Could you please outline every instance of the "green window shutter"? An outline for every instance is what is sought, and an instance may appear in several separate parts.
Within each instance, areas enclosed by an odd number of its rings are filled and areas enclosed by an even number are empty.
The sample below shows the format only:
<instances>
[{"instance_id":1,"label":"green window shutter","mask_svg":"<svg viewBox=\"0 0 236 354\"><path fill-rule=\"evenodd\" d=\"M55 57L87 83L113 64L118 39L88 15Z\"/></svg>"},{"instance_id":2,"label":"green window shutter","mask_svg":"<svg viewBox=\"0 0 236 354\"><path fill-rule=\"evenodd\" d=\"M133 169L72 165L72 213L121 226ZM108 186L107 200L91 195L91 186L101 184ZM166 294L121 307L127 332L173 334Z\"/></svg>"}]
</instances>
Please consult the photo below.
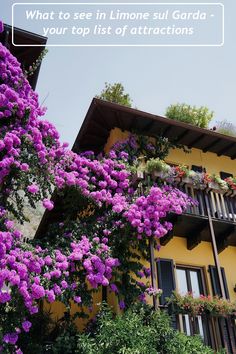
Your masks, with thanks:
<instances>
[{"instance_id":1,"label":"green window shutter","mask_svg":"<svg viewBox=\"0 0 236 354\"><path fill-rule=\"evenodd\" d=\"M166 303L165 298L171 296L173 291L176 287L174 272L174 263L172 259L158 259L157 264L157 268L158 284L159 288L163 291L162 295L160 299L160 304L163 305Z\"/></svg>"},{"instance_id":2,"label":"green window shutter","mask_svg":"<svg viewBox=\"0 0 236 354\"><path fill-rule=\"evenodd\" d=\"M212 287L213 295L217 295L221 297L222 295L220 288L219 280L218 277L217 270L215 266L209 265L209 269L211 281ZM221 266L221 271L224 287L226 298L229 299L229 294L226 277L224 268L222 267Z\"/></svg>"}]
</instances>

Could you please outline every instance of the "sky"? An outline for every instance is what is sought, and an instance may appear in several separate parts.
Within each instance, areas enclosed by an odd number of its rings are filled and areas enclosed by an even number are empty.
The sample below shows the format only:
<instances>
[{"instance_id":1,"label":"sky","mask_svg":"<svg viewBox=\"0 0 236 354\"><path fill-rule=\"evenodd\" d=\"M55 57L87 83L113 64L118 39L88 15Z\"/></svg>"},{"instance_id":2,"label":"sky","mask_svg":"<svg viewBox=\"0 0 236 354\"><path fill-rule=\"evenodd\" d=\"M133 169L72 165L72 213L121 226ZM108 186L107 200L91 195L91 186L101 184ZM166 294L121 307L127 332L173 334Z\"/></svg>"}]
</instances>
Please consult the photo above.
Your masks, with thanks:
<instances>
[{"instance_id":1,"label":"sky","mask_svg":"<svg viewBox=\"0 0 236 354\"><path fill-rule=\"evenodd\" d=\"M47 108L46 118L56 126L61 136L62 141L67 141L72 145L79 130L93 97L101 92L105 83L121 82L133 100L133 106L141 110L163 116L167 107L171 104L179 102L199 106L205 105L215 112L213 124L218 121L227 119L236 125L235 97L236 93L236 31L235 22L236 0L221 0L225 7L225 41L223 47L98 47L50 47L48 52L42 64L36 90L39 94L40 100ZM13 3L24 2L16 0L0 0L0 19L11 25L11 7ZM30 29L28 24L23 22L16 25L23 29L29 29L33 32L37 32L33 22ZM53 0L44 0L41 2L53 2ZM40 1L29 0L32 3ZM215 3L208 0L207 3Z\"/></svg>"}]
</instances>

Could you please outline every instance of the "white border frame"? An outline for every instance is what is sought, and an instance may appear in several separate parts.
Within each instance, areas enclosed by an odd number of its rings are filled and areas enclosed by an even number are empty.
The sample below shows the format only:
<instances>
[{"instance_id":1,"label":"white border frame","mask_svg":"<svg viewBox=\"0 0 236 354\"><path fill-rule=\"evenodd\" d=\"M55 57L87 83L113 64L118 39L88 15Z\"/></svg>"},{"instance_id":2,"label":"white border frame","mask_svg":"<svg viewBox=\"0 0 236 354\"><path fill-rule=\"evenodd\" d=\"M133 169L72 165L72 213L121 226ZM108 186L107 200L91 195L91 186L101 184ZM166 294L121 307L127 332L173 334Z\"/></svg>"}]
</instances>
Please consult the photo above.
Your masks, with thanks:
<instances>
[{"instance_id":1,"label":"white border frame","mask_svg":"<svg viewBox=\"0 0 236 354\"><path fill-rule=\"evenodd\" d=\"M224 4L220 3L196 3L198 2L192 3L182 3L184 2L174 3L171 2L165 3L108 3L51 3L43 3L36 2L38 3L16 3L12 4L12 45L16 47L44 47L44 44L14 44L14 9L16 5L109 5L168 5L207 5L222 6L222 42L218 44L47 44L46 47L222 47L224 44L225 35Z\"/></svg>"}]
</instances>

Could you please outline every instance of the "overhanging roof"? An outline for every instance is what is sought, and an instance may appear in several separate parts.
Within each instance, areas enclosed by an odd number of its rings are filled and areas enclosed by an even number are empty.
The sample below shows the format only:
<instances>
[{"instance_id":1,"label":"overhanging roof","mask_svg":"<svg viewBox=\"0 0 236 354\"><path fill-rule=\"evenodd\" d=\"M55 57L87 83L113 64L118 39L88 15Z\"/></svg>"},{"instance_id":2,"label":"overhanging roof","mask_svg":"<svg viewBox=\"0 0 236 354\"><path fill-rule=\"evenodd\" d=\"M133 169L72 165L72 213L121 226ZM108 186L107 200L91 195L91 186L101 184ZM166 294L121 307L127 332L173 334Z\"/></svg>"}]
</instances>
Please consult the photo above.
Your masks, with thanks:
<instances>
[{"instance_id":1,"label":"overhanging roof","mask_svg":"<svg viewBox=\"0 0 236 354\"><path fill-rule=\"evenodd\" d=\"M47 38L24 30L14 27L14 40L15 44L39 44L44 46L37 47L19 46L14 46L12 43L12 27L4 23L4 31L0 35L0 42L9 49L11 53L15 56L22 65L22 68L28 69L31 64L36 61L36 60L44 49L47 41ZM32 88L35 89L39 73L40 65L33 75L28 78Z\"/></svg>"},{"instance_id":2,"label":"overhanging roof","mask_svg":"<svg viewBox=\"0 0 236 354\"><path fill-rule=\"evenodd\" d=\"M200 149L205 152L209 151L215 153L219 156L223 155L235 160L236 156L236 138L217 133L215 131L204 129L188 124L127 107L94 98L92 101L80 130L73 147L73 151L77 152L80 151L91 150L98 152L102 151L108 139L111 129L117 127L124 131L134 131L141 134L149 136L164 136L171 140L183 145Z\"/></svg>"}]
</instances>

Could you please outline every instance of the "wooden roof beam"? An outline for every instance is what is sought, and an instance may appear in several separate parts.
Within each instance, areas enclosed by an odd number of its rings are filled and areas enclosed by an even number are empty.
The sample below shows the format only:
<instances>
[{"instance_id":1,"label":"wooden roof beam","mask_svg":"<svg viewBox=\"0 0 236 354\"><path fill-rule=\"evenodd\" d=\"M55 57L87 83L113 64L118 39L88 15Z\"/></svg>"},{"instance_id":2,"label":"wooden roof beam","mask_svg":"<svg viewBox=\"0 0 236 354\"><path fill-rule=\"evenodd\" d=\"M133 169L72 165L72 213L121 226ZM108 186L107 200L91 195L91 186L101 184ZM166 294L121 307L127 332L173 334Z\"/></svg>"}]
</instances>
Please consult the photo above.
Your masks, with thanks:
<instances>
[{"instance_id":1,"label":"wooden roof beam","mask_svg":"<svg viewBox=\"0 0 236 354\"><path fill-rule=\"evenodd\" d=\"M191 148L195 146L194 145L205 138L205 136L206 135L202 134L196 138L191 142L189 142L191 143L187 145Z\"/></svg>"},{"instance_id":2,"label":"wooden roof beam","mask_svg":"<svg viewBox=\"0 0 236 354\"><path fill-rule=\"evenodd\" d=\"M103 142L104 140L102 136L99 136L95 134L85 134L84 136L84 140L87 141L93 141L91 142L95 141L96 138L96 141L100 141Z\"/></svg>"},{"instance_id":3,"label":"wooden roof beam","mask_svg":"<svg viewBox=\"0 0 236 354\"><path fill-rule=\"evenodd\" d=\"M135 130L137 127L139 119L140 118L135 115L134 116L134 119L132 119L131 118L130 123L127 129L128 131L135 132Z\"/></svg>"},{"instance_id":4,"label":"wooden roof beam","mask_svg":"<svg viewBox=\"0 0 236 354\"><path fill-rule=\"evenodd\" d=\"M168 233L164 236L161 238L160 239L160 244L163 246L167 244L174 236L174 232L172 227L172 230L168 231ZM178 219L178 215L176 214L172 214L168 217L168 221L169 221L173 224L175 224L176 223Z\"/></svg>"},{"instance_id":5,"label":"wooden roof beam","mask_svg":"<svg viewBox=\"0 0 236 354\"><path fill-rule=\"evenodd\" d=\"M209 151L209 149L213 147L219 143L221 139L219 138L218 138L215 140L204 148L203 147L203 152L205 152Z\"/></svg>"},{"instance_id":6,"label":"wooden roof beam","mask_svg":"<svg viewBox=\"0 0 236 354\"><path fill-rule=\"evenodd\" d=\"M29 55L33 50L34 52L33 48L34 49L33 47L29 47L25 50L24 51L24 52L19 53L17 57L20 59L24 56L24 57Z\"/></svg>"},{"instance_id":7,"label":"wooden roof beam","mask_svg":"<svg viewBox=\"0 0 236 354\"><path fill-rule=\"evenodd\" d=\"M220 156L224 154L226 152L228 152L226 151L230 149L235 146L236 146L235 142L231 143L219 151L218 151L217 155Z\"/></svg>"},{"instance_id":8,"label":"wooden roof beam","mask_svg":"<svg viewBox=\"0 0 236 354\"><path fill-rule=\"evenodd\" d=\"M97 112L98 116L99 117L100 117L102 122L103 122L104 126L105 124L108 130L115 128L114 121L113 124L109 124L111 123L111 119L106 119L106 116L103 111L101 107L97 103L94 99L93 101L95 105L96 109L95 116ZM92 121L94 120L93 118Z\"/></svg>"},{"instance_id":9,"label":"wooden roof beam","mask_svg":"<svg viewBox=\"0 0 236 354\"><path fill-rule=\"evenodd\" d=\"M171 132L172 126L168 125L164 130L162 135L163 135L164 138L168 132L169 134L170 130Z\"/></svg>"},{"instance_id":10,"label":"wooden roof beam","mask_svg":"<svg viewBox=\"0 0 236 354\"><path fill-rule=\"evenodd\" d=\"M197 245L201 243L202 239L201 238L201 233L208 225L208 221L204 220L200 225L195 227L193 231L191 232L191 236L188 236L187 241L187 249L190 250L194 249Z\"/></svg>"},{"instance_id":11,"label":"wooden roof beam","mask_svg":"<svg viewBox=\"0 0 236 354\"><path fill-rule=\"evenodd\" d=\"M121 127L122 127L123 123L122 125L122 121L121 117L120 112L115 111L117 112L115 112L115 116L118 126ZM120 128L123 132L125 130L121 128Z\"/></svg>"},{"instance_id":12,"label":"wooden roof beam","mask_svg":"<svg viewBox=\"0 0 236 354\"><path fill-rule=\"evenodd\" d=\"M92 125L96 130L98 134L98 132L100 133L101 131L101 135L99 136L107 137L105 136L109 135L110 130L106 128L106 125L102 125L98 122L95 120L94 119Z\"/></svg>"},{"instance_id":13,"label":"wooden roof beam","mask_svg":"<svg viewBox=\"0 0 236 354\"><path fill-rule=\"evenodd\" d=\"M220 253L229 246L229 239L233 232L234 233L235 228L233 227L235 226L231 226L227 228L227 230L221 233L220 236L217 237L217 247L218 253Z\"/></svg>"},{"instance_id":14,"label":"wooden roof beam","mask_svg":"<svg viewBox=\"0 0 236 354\"><path fill-rule=\"evenodd\" d=\"M101 146L101 144L99 145L95 143L92 144L92 143L88 146L87 142L86 144L80 145L76 147L79 150L83 152L89 150L91 150L95 152L96 153L101 152L104 146L103 143ZM73 151L75 151L74 149Z\"/></svg>"},{"instance_id":15,"label":"wooden roof beam","mask_svg":"<svg viewBox=\"0 0 236 354\"><path fill-rule=\"evenodd\" d=\"M169 231L168 232L164 237L160 238L160 242L161 246L164 246L169 243L174 236L173 229Z\"/></svg>"},{"instance_id":16,"label":"wooden roof beam","mask_svg":"<svg viewBox=\"0 0 236 354\"><path fill-rule=\"evenodd\" d=\"M148 134L148 132L152 129L155 124L156 123L152 120L150 121L144 126L143 131L144 133Z\"/></svg>"},{"instance_id":17,"label":"wooden roof beam","mask_svg":"<svg viewBox=\"0 0 236 354\"><path fill-rule=\"evenodd\" d=\"M181 134L177 136L176 140L175 140L177 144L179 141L181 141L182 138L186 136L189 132L188 128L187 130L186 128Z\"/></svg>"}]
</instances>

